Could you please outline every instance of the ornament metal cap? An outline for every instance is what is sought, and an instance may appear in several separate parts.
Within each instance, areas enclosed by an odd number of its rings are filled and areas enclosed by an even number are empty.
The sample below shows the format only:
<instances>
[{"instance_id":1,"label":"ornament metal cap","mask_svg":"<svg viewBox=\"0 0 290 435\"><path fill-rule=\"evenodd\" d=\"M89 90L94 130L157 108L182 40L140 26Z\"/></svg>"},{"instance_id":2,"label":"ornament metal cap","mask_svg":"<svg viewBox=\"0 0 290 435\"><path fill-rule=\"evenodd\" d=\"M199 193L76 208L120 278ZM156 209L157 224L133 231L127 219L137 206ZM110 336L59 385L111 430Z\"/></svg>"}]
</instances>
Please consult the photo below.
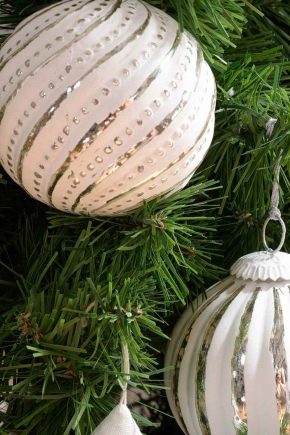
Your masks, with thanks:
<instances>
[{"instance_id":1,"label":"ornament metal cap","mask_svg":"<svg viewBox=\"0 0 290 435\"><path fill-rule=\"evenodd\" d=\"M259 252L255 252L240 258L231 268L231 275L247 280L258 281L266 281L270 280L275 282L278 281L286 281L290 280L290 254L283 252L278 252L263 251Z\"/></svg>"}]
</instances>

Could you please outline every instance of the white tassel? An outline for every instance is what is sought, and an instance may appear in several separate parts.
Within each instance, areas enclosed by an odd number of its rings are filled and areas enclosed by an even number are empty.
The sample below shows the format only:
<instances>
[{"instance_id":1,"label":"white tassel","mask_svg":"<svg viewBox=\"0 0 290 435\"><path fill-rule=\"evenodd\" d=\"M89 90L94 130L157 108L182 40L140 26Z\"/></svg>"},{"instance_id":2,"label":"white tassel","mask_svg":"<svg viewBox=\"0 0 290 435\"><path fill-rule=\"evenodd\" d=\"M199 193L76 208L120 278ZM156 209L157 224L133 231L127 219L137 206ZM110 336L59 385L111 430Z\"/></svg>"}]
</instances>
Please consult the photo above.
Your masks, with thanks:
<instances>
[{"instance_id":1,"label":"white tassel","mask_svg":"<svg viewBox=\"0 0 290 435\"><path fill-rule=\"evenodd\" d=\"M122 386L123 392L119 405L114 408L111 412L94 431L91 435L142 435L130 411L127 406L127 388L128 382L130 378L130 363L128 347L125 342L122 346L123 359L124 373L126 373L124 382Z\"/></svg>"},{"instance_id":2,"label":"white tassel","mask_svg":"<svg viewBox=\"0 0 290 435\"><path fill-rule=\"evenodd\" d=\"M117 407L114 408L111 412L95 430L92 435L142 435L128 408L125 404L120 403Z\"/></svg>"}]
</instances>

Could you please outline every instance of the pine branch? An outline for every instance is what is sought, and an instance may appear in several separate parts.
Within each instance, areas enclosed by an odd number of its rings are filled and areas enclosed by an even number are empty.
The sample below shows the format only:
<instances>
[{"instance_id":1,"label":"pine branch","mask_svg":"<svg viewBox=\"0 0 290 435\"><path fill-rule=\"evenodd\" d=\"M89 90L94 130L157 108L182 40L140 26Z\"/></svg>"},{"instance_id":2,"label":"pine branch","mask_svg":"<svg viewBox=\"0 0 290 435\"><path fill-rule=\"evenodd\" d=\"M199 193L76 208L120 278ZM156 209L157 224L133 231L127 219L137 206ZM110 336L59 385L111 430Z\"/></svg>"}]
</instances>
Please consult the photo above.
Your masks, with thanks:
<instances>
[{"instance_id":1,"label":"pine branch","mask_svg":"<svg viewBox=\"0 0 290 435\"><path fill-rule=\"evenodd\" d=\"M130 217L119 218L112 221L97 219L92 222L87 218L69 216L55 212L51 214L49 233L39 223L39 217L21 218L14 242L18 249L16 260L8 266L11 282L14 268L16 281L22 296L17 305L6 310L0 330L0 339L5 349L4 361L0 370L3 376L2 398L9 402L9 411L4 420L4 426L8 431L16 428L30 432L42 429L43 433L68 434L71 429L88 434L114 404L105 401L104 397L109 396L117 402L119 389L118 380L121 376L121 357L120 346L124 339L128 344L132 367L131 384L141 388L162 388L161 381L154 382L153 374L158 373L157 364L158 350L154 345L158 337L166 338L160 327L177 299L176 292L182 301L188 296L189 290L186 283L218 271L216 267L211 266L209 256L215 252L215 247L206 238L206 233L211 234L213 221L210 215L216 207L215 202L210 202L208 194L217 188L216 183L205 183L197 177L193 186L169 198L156 199ZM42 417L44 409L47 415L56 415L51 421ZM14 386L9 386L8 381L12 376L16 381Z\"/></svg>"},{"instance_id":2,"label":"pine branch","mask_svg":"<svg viewBox=\"0 0 290 435\"><path fill-rule=\"evenodd\" d=\"M145 273L149 272L153 275L158 287L163 292L165 303L171 303L178 298L183 304L188 296L193 297L191 288L200 287L203 280L215 278L220 272L219 268L213 264L212 257L218 255L218 245L214 238L214 219L212 215L217 208L218 200L211 201L209 195L218 189L217 183L205 182L200 176L192 178L192 186L167 198L155 199L128 218L122 218L108 221L98 220L103 229L106 240L104 247L102 268L107 271L105 263L109 262L108 270L114 275L130 276L132 270L142 269ZM83 225L84 218L69 218L58 213L52 215L50 222L52 227L68 224ZM102 236L96 235L91 242L93 249L95 244L100 245ZM113 228L115 232L115 239L107 235Z\"/></svg>"},{"instance_id":3,"label":"pine branch","mask_svg":"<svg viewBox=\"0 0 290 435\"><path fill-rule=\"evenodd\" d=\"M261 248L261 229L270 201L274 165L281 149L283 153L281 187L283 213L286 225L290 227L290 209L289 82L290 75L289 46L290 6L287 0L205 0L149 0L151 4L161 8L179 20L181 26L195 35L215 72L218 88L218 102L214 143L201 169L201 175L194 176L189 187L169 198L156 199L128 217L113 219L91 219L52 212L46 217L47 207L34 201L10 181L0 175L0 260L1 312L0 341L5 353L2 358L0 396L9 402L8 414L2 416L4 433L42 434L88 434L118 400L120 389L118 381L122 376L120 347L123 339L128 342L132 365L131 385L144 389L161 388L160 369L163 358L159 353L164 345L169 328L165 321L173 323L184 303L199 293L238 256ZM24 18L52 1L0 0L0 27L8 32ZM280 236L279 228L274 225L269 227L270 242L275 246ZM271 117L278 120L271 136L267 135L266 126ZM286 247L290 250L290 237L288 233ZM7 384L12 376L15 385Z\"/></svg>"},{"instance_id":4,"label":"pine branch","mask_svg":"<svg viewBox=\"0 0 290 435\"><path fill-rule=\"evenodd\" d=\"M279 43L283 44L285 50L285 54L289 56L290 50L290 36L289 32L290 22L290 6L288 0L273 0L261 1L258 2L259 8L263 11L264 17L264 29L271 28L277 39ZM256 28L261 26L263 24L260 22L256 23Z\"/></svg>"},{"instance_id":5,"label":"pine branch","mask_svg":"<svg viewBox=\"0 0 290 435\"><path fill-rule=\"evenodd\" d=\"M225 197L221 210L222 211L227 201L237 204L241 204L249 210L256 210L259 216L264 215L269 204L269 194L271 190L273 167L281 150L284 154L283 162L286 170L289 159L289 133L290 129L289 116L290 104L289 93L286 89L279 86L282 68L278 65L269 65L261 67L254 67L249 56L231 66L220 83L220 90L216 129L216 138L213 146L204 165L208 168L207 176L209 177L215 174L221 181L224 187ZM267 137L266 125L270 118L278 119L272 138Z\"/></svg>"},{"instance_id":6,"label":"pine branch","mask_svg":"<svg viewBox=\"0 0 290 435\"><path fill-rule=\"evenodd\" d=\"M186 29L196 37L202 48L206 58L212 67L220 72L226 70L226 63L224 59L223 60L225 48L230 46L235 47L237 41L241 36L246 23L245 2L238 0L171 0L168 2L154 0L147 1L155 6L163 8L168 13L178 20L182 28Z\"/></svg>"},{"instance_id":7,"label":"pine branch","mask_svg":"<svg viewBox=\"0 0 290 435\"><path fill-rule=\"evenodd\" d=\"M0 331L0 339L5 353L0 371L2 375L1 397L11 405L4 421L5 428L18 428L39 433L43 427L42 413L44 409L51 415L55 412L55 406L60 406L62 411L57 422L53 418L42 433L47 433L53 429L55 434L65 434L78 426L80 433L90 432L103 415L104 396L111 394L118 400L118 379L122 379L121 366L121 344L124 339L128 344L132 367L131 380L133 385L145 388L148 380L156 370L156 359L151 355L154 350L149 340L150 335L165 337L160 328L164 311L162 299L156 292L153 279L136 273L134 278L122 280L115 284L112 278L106 280L100 276L95 266L96 260L94 256L86 254L91 251L90 242L94 231L89 223L87 227L80 235L75 244L70 247L66 245L62 251L57 251L66 239L59 234L36 241L31 233L29 238L32 242L27 244L24 249L31 249L28 262L29 266L26 276L19 276L18 283L24 299L10 312L5 314ZM15 381L15 386L9 386L8 382L12 376ZM64 413L64 408L68 406L68 412Z\"/></svg>"}]
</instances>

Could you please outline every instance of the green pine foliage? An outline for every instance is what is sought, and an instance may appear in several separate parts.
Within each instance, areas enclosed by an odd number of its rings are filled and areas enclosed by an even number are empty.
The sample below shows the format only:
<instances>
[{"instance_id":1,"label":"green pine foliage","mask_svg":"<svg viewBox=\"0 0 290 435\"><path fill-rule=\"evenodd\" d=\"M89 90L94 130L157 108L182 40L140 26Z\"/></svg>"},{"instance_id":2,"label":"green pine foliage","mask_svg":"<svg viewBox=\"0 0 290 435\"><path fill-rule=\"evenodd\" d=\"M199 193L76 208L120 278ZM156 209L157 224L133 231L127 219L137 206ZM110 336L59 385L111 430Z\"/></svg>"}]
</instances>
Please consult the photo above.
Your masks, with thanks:
<instances>
[{"instance_id":1,"label":"green pine foliage","mask_svg":"<svg viewBox=\"0 0 290 435\"><path fill-rule=\"evenodd\" d=\"M51 210L30 198L0 170L0 353L0 398L9 404L7 413L0 413L0 434L76 435L90 435L93 429L118 401L122 376L122 343L128 343L132 369L130 385L147 391L163 389L163 356L168 334L186 304L225 274L228 267L238 256L262 248L261 229L270 204L274 165L282 153L281 204L286 225L290 228L290 58L290 6L288 0L147 0L151 4L164 10L179 20L181 26L197 38L216 76L218 92L215 137L207 157L187 188L169 198L160 198L145 204L143 208L126 217L112 219L77 217ZM0 0L2 39L25 17L53 2L49 1ZM269 243L277 244L280 236L279 225L272 224L269 230ZM149 435L150 423L140 416L135 416ZM289 230L285 248L290 249ZM269 119L273 120L273 133L269 129Z\"/></svg>"}]
</instances>

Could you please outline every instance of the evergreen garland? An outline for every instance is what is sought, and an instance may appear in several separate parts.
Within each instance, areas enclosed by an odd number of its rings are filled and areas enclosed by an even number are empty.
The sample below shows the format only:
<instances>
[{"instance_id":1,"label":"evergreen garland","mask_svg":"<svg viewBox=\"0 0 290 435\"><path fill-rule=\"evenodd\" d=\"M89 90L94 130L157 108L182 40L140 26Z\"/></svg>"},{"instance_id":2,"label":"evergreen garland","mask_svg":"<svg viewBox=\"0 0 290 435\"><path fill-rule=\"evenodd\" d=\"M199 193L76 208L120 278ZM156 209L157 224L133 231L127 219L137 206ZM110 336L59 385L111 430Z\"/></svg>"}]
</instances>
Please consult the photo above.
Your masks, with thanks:
<instances>
[{"instance_id":1,"label":"evergreen garland","mask_svg":"<svg viewBox=\"0 0 290 435\"><path fill-rule=\"evenodd\" d=\"M215 137L210 151L198 174L193 177L188 187L169 198L155 199L129 217L110 219L77 217L50 210L31 199L2 172L0 176L0 308L1 312L0 335L1 362L0 367L0 399L9 403L8 413L1 413L0 434L89 435L118 399L119 388L118 379L121 373L121 346L124 339L128 344L132 367L130 386L147 391L163 389L163 353L168 335L184 306L224 274L227 267L238 257L248 252L261 249L261 229L270 201L274 164L282 151L282 173L281 188L283 213L288 229L290 222L290 99L290 35L290 6L288 0L148 0L151 4L164 10L179 20L180 24L197 38L215 74L218 88L218 99ZM0 0L0 23L3 41L16 24L35 11L53 2L46 1ZM279 238L279 229L273 224L271 236L274 245ZM268 120L277 119L272 136L267 133ZM144 427L151 425L144 417L135 416ZM289 230L285 249L290 247ZM151 433L148 427L144 432Z\"/></svg>"}]
</instances>

